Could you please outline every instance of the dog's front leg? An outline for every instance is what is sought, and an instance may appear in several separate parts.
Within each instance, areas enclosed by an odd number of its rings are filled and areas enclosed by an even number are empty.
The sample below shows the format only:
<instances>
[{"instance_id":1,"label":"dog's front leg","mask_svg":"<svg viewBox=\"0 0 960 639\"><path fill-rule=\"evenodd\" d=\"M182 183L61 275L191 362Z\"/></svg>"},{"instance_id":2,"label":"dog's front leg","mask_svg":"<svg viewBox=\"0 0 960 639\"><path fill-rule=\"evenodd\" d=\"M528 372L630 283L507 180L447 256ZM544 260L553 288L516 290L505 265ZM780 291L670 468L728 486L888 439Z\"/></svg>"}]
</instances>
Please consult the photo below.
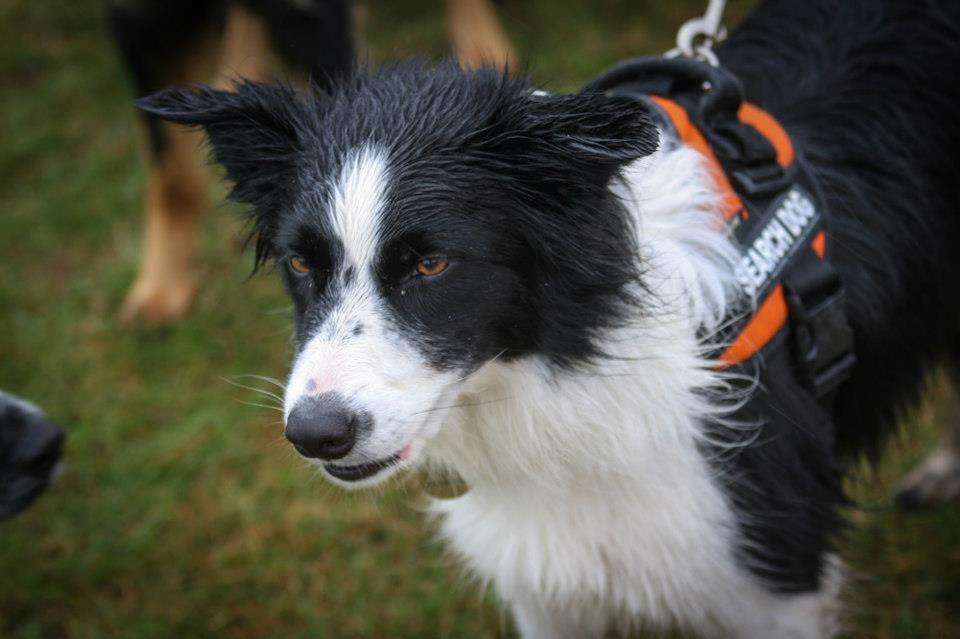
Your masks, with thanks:
<instances>
[{"instance_id":1,"label":"dog's front leg","mask_svg":"<svg viewBox=\"0 0 960 639\"><path fill-rule=\"evenodd\" d=\"M587 639L604 636L607 626L606 614L602 612L599 606L546 604L534 595L515 599L510 602L518 632L523 639Z\"/></svg>"}]
</instances>

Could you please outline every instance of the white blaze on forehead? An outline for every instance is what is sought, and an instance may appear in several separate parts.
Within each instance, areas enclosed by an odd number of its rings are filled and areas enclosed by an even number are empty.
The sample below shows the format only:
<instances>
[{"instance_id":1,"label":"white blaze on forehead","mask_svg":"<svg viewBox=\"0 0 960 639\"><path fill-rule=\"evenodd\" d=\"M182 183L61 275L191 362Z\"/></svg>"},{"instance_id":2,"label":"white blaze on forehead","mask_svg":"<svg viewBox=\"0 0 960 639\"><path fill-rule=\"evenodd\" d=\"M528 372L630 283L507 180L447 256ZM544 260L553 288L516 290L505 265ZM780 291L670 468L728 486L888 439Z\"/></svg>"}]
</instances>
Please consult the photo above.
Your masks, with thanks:
<instances>
[{"instance_id":1,"label":"white blaze on forehead","mask_svg":"<svg viewBox=\"0 0 960 639\"><path fill-rule=\"evenodd\" d=\"M365 146L352 151L348 156L334 186L331 215L332 229L344 245L346 263L358 266L368 265L373 261L380 226L388 174L385 151Z\"/></svg>"},{"instance_id":2,"label":"white blaze on forehead","mask_svg":"<svg viewBox=\"0 0 960 639\"><path fill-rule=\"evenodd\" d=\"M390 178L386 150L362 145L347 155L341 171L331 179L331 199L326 210L332 232L344 247L344 263L339 269L354 267L354 276L332 278L330 286L336 286L336 294L330 296L330 304L322 309L324 315L315 319L309 338L295 358L284 396L284 420L302 399L331 392L338 394L352 409L369 415L372 426L338 464L349 465L400 455L405 459L422 446L443 413L434 410L443 400L452 401L450 388L459 382L459 374L448 371L439 371L432 367L407 334L399 330L380 291L372 267L378 243L381 239L388 184Z\"/></svg>"}]
</instances>

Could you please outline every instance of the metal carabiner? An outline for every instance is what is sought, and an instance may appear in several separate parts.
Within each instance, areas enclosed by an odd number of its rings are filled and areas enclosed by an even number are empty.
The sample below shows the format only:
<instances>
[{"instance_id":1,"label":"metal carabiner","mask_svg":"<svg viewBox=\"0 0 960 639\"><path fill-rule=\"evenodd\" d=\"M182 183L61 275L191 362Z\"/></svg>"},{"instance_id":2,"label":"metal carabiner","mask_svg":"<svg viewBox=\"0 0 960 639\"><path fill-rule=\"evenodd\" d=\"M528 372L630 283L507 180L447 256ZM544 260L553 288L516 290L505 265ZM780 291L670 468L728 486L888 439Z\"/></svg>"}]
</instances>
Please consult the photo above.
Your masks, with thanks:
<instances>
[{"instance_id":1,"label":"metal carabiner","mask_svg":"<svg viewBox=\"0 0 960 639\"><path fill-rule=\"evenodd\" d=\"M721 24L726 0L709 0L707 11L703 16L689 20L682 25L678 31L677 38L677 47L665 53L665 57L675 57L682 56L701 60L715 67L719 65L719 61L712 49L713 45L722 41L727 35L726 29Z\"/></svg>"}]
</instances>

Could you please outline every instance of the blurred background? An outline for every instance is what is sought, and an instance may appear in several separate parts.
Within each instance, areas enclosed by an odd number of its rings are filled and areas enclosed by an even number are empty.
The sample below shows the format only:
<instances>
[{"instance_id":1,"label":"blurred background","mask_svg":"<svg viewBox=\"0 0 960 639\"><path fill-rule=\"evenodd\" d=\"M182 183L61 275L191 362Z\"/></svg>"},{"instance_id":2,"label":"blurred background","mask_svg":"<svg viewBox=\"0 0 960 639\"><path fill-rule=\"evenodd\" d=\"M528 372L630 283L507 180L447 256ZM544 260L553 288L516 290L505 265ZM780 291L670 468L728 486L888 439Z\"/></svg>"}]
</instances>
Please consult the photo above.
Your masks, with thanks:
<instances>
[{"instance_id":1,"label":"blurred background","mask_svg":"<svg viewBox=\"0 0 960 639\"><path fill-rule=\"evenodd\" d=\"M218 205L203 221L202 288L187 318L162 329L129 328L116 321L117 310L135 274L141 236L141 199L146 177L143 136L132 106L133 91L107 34L100 1L0 0L0 387L37 402L68 431L64 471L49 493L20 518L0 524L0 637L504 637L512 632L490 595L468 580L434 540L419 508L422 493L412 480L371 495L344 495L329 487L284 443L279 415L260 394L235 383L271 390L270 384L244 375L285 376L289 362L290 310L276 275L266 272L249 279L252 257L240 253L241 226L232 208ZM960 508L917 514L898 514L890 499L892 484L934 444L941 393L935 390L875 471L864 466L850 486L852 530L841 548L851 574L845 598L849 637L960 637ZM513 43L536 79L552 90L572 89L621 58L666 50L683 20L703 12L702 0L503 0L497 9ZM373 63L410 55L449 56L444 12L440 0L369 0L359 5L359 47ZM726 23L732 27L754 3L731 2Z\"/></svg>"}]
</instances>

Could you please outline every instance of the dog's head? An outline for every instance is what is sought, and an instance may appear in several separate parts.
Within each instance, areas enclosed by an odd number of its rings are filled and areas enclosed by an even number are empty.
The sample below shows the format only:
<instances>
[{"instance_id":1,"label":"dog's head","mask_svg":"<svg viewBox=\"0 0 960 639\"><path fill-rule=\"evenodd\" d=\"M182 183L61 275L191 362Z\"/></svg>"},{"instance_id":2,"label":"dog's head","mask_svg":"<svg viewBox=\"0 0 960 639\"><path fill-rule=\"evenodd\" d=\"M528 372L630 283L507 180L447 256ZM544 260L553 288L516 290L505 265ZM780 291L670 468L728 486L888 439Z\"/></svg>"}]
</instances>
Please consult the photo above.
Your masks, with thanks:
<instances>
[{"instance_id":1,"label":"dog's head","mask_svg":"<svg viewBox=\"0 0 960 639\"><path fill-rule=\"evenodd\" d=\"M606 187L623 165L656 149L657 133L643 107L628 99L592 94L538 95L527 82L490 70L464 72L452 63L432 69L410 63L371 73L360 73L330 93L300 93L282 86L245 83L234 93L204 88L168 90L139 102L145 110L168 120L202 127L234 187L231 197L252 207L258 260L275 260L294 302L296 355L285 398L286 435L303 455L320 460L326 473L346 485L368 485L415 458L440 425L465 380L487 362L537 355L559 366L571 366L597 355L596 332L622 321L637 276L636 253L628 216Z\"/></svg>"},{"instance_id":2,"label":"dog's head","mask_svg":"<svg viewBox=\"0 0 960 639\"><path fill-rule=\"evenodd\" d=\"M0 520L11 517L29 506L46 488L60 457L63 435L61 429L51 422L41 411L31 404L0 391Z\"/></svg>"}]
</instances>

